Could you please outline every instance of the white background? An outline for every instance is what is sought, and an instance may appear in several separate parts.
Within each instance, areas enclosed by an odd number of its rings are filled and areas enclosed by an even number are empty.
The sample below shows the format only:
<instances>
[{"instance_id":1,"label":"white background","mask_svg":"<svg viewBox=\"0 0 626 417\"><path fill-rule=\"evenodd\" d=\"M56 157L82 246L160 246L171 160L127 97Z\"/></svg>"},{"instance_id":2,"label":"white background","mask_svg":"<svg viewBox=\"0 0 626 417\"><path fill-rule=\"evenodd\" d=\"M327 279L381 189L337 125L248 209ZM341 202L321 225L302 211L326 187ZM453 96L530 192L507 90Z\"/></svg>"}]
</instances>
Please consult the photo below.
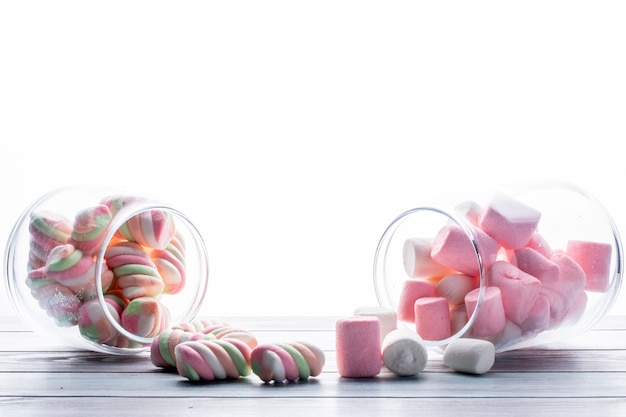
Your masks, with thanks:
<instances>
[{"instance_id":1,"label":"white background","mask_svg":"<svg viewBox=\"0 0 626 417\"><path fill-rule=\"evenodd\" d=\"M196 222L208 245L211 265L209 289L203 315L269 315L348 314L358 306L376 304L372 276L373 253L383 231L394 217L438 191L511 181L554 179L576 183L602 201L626 236L626 200L624 196L623 146L626 130L626 3L595 1L460 1L292 1L164 2L21 1L0 3L0 173L3 195L0 210L1 252L12 227L25 206L51 188L78 182L100 184L128 182L156 191ZM14 314L3 288L0 298L0 315ZM626 314L624 290L612 312Z\"/></svg>"}]
</instances>

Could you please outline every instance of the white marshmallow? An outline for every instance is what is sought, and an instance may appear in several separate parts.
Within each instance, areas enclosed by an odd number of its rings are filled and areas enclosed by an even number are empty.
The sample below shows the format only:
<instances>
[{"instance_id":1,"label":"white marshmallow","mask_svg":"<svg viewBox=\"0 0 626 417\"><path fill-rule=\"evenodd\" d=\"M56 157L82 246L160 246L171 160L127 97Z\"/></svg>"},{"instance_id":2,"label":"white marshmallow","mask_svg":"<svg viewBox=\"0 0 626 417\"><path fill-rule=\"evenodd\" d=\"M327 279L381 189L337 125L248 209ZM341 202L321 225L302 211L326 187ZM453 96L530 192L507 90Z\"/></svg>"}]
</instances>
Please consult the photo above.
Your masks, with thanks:
<instances>
[{"instance_id":1,"label":"white marshmallow","mask_svg":"<svg viewBox=\"0 0 626 417\"><path fill-rule=\"evenodd\" d=\"M474 374L483 374L489 371L495 362L495 348L492 342L480 339L460 338L449 343L445 349L443 356L443 363L455 371L460 372Z\"/></svg>"},{"instance_id":2,"label":"white marshmallow","mask_svg":"<svg viewBox=\"0 0 626 417\"><path fill-rule=\"evenodd\" d=\"M410 238L405 241L403 247L403 259L405 271L410 278L426 278L441 277L453 271L451 269L436 262L432 259L431 254L433 239L427 238Z\"/></svg>"},{"instance_id":3,"label":"white marshmallow","mask_svg":"<svg viewBox=\"0 0 626 417\"><path fill-rule=\"evenodd\" d=\"M424 370L428 360L428 354L424 343L418 334L406 328L398 328L389 333L385 338L382 345L382 356L383 364L393 373L400 376L414 376Z\"/></svg>"}]
</instances>

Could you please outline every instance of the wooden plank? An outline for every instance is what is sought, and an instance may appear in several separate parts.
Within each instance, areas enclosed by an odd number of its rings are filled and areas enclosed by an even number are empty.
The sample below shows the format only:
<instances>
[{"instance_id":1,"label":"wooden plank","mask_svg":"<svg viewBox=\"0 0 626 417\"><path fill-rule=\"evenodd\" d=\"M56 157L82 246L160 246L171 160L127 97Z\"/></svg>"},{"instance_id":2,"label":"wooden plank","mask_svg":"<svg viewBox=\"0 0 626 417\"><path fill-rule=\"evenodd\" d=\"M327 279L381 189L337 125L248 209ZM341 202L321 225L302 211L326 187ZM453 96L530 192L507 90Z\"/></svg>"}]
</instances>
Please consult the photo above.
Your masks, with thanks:
<instances>
[{"instance_id":1,"label":"wooden plank","mask_svg":"<svg viewBox=\"0 0 626 417\"><path fill-rule=\"evenodd\" d=\"M166 397L256 398L273 397L334 398L442 398L450 397L469 398L513 397L518 398L626 397L626 373L620 372L607 373L563 372L539 373L490 373L479 376L444 372L422 373L416 377L402 378L387 374L372 378L341 379L336 373L324 373L317 378L286 384L265 384L254 375L232 381L223 381L193 384L176 374L168 373L131 373L127 374L109 373L47 373L34 372L30 373L0 373L0 397L63 397L67 396L88 397Z\"/></svg>"},{"instance_id":2,"label":"wooden plank","mask_svg":"<svg viewBox=\"0 0 626 417\"><path fill-rule=\"evenodd\" d=\"M262 414L275 417L312 416L334 417L354 415L361 417L378 417L383 416L406 417L424 416L435 417L465 416L498 417L506 416L519 417L623 417L626 413L626 400L622 398L490 398L486 399L462 398L431 399L427 398L394 398L384 402L370 398L348 398L339 400L334 398L263 398L262 402L257 398L240 398L234 403L232 399L191 397L187 398L109 398L95 397L66 398L9 397L0 399L0 416L40 417L44 415L51 417L108 417L112 415L183 415L187 417L247 417L256 417Z\"/></svg>"},{"instance_id":3,"label":"wooden plank","mask_svg":"<svg viewBox=\"0 0 626 417\"><path fill-rule=\"evenodd\" d=\"M137 356L114 356L86 351L66 352L53 351L49 352L0 352L0 373L23 372L65 372L88 373L125 373L152 372L159 369L150 362L148 353ZM498 354L491 372L626 372L626 350L522 350ZM442 364L441 355L430 352L429 359L425 372L451 372ZM324 372L337 372L335 351L325 351L326 361Z\"/></svg>"},{"instance_id":4,"label":"wooden plank","mask_svg":"<svg viewBox=\"0 0 626 417\"><path fill-rule=\"evenodd\" d=\"M626 349L626 330L594 330L583 336L547 345L539 348L550 350L617 350ZM62 351L77 351L75 349L55 343L39 334L34 332L0 332L0 337L2 341L0 345L0 352L12 352L16 351L29 352ZM256 336L260 343L271 342L285 342L299 340L310 342L325 350L335 350L335 332L327 330L255 330L251 332Z\"/></svg>"}]
</instances>

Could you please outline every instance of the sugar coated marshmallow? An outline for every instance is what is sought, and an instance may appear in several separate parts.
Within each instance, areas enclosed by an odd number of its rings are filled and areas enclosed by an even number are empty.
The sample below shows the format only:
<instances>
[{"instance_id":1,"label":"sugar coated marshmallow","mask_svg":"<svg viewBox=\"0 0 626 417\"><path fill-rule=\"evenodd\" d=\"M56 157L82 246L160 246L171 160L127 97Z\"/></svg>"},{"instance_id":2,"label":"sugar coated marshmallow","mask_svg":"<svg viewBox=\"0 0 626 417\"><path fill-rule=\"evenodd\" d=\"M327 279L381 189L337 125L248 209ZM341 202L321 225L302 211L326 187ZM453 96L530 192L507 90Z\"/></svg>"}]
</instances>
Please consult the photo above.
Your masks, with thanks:
<instances>
[{"instance_id":1,"label":"sugar coated marshmallow","mask_svg":"<svg viewBox=\"0 0 626 417\"><path fill-rule=\"evenodd\" d=\"M453 335L489 340L498 349L507 347L543 332L571 324L584 313L590 299L587 292L606 293L611 287L612 245L607 242L566 239L566 248L553 246L542 230L542 213L533 207L504 194L497 194L484 205L469 201L457 205L459 218L468 221L463 224L448 219L433 231L433 236L410 237L405 239L402 249L403 265L406 275L396 299L396 309L399 321L415 323L415 330L424 341L442 341Z\"/></svg>"},{"instance_id":2,"label":"sugar coated marshmallow","mask_svg":"<svg viewBox=\"0 0 626 417\"><path fill-rule=\"evenodd\" d=\"M28 275L25 279L32 295L58 326L67 327L77 326L79 334L88 341L122 348L141 347L141 343L134 342L116 331L113 321L132 333L142 337L153 337L169 325L169 310L159 301L164 294L172 295L180 293L186 285L185 239L177 229L172 214L162 210L150 210L132 216L115 232L104 249L105 238L115 217L133 203L144 199L128 195L116 195L103 198L94 205L77 211L72 221L63 215L47 210L30 212L28 227L29 232ZM97 288L97 258L102 248L104 254L100 277L101 289ZM255 339L241 331L239 337L249 345ZM104 306L98 299L99 289L104 294Z\"/></svg>"},{"instance_id":3,"label":"sugar coated marshmallow","mask_svg":"<svg viewBox=\"0 0 626 417\"><path fill-rule=\"evenodd\" d=\"M336 325L336 356L337 366L340 376L353 378L368 377L374 377L380 373L382 365L381 351L380 322L376 317L368 316L354 316L337 320Z\"/></svg>"},{"instance_id":4,"label":"sugar coated marshmallow","mask_svg":"<svg viewBox=\"0 0 626 417\"><path fill-rule=\"evenodd\" d=\"M586 276L585 289L589 291L598 292L603 292L607 291L610 285L610 266L612 251L611 245L605 243L585 241L571 240L567 243L566 254L572 258L583 270Z\"/></svg>"}]
</instances>

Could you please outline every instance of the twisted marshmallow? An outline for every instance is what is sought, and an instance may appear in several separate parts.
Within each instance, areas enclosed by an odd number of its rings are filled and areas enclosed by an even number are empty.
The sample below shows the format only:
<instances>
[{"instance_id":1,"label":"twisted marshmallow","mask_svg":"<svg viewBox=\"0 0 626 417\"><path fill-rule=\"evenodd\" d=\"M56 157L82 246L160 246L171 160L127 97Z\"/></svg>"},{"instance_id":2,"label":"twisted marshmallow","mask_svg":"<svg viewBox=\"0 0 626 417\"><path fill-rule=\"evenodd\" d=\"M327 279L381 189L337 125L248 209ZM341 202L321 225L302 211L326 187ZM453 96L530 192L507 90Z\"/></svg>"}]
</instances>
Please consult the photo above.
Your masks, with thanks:
<instances>
[{"instance_id":1,"label":"twisted marshmallow","mask_svg":"<svg viewBox=\"0 0 626 417\"><path fill-rule=\"evenodd\" d=\"M219 340L212 340L190 341L179 344L175 349L175 360L178 373L191 381L205 381L229 379L234 379L247 376L251 373L250 362L251 349L247 344L237 339L226 338Z\"/></svg>"},{"instance_id":2,"label":"twisted marshmallow","mask_svg":"<svg viewBox=\"0 0 626 417\"><path fill-rule=\"evenodd\" d=\"M131 300L121 314L121 323L122 327L132 333L141 337L153 337L157 335L169 326L170 313L166 306L153 297L140 297Z\"/></svg>"},{"instance_id":3,"label":"twisted marshmallow","mask_svg":"<svg viewBox=\"0 0 626 417\"><path fill-rule=\"evenodd\" d=\"M90 299L95 297L96 291L96 263L94 257L90 255L85 255L71 244L67 244L58 246L51 250L48 256L45 267L48 278L54 279L59 283L71 289L82 299ZM113 280L113 273L104 264L102 268L101 282L103 291L107 290Z\"/></svg>"},{"instance_id":4,"label":"twisted marshmallow","mask_svg":"<svg viewBox=\"0 0 626 417\"><path fill-rule=\"evenodd\" d=\"M232 327L228 324L215 319L203 319L190 322L183 322L161 332L158 336L154 338L151 345L150 354L152 363L156 366L164 368L176 368L175 349L179 344L189 341L226 339L236 339L242 342L252 349L258 344L256 337L248 331Z\"/></svg>"},{"instance_id":5,"label":"twisted marshmallow","mask_svg":"<svg viewBox=\"0 0 626 417\"><path fill-rule=\"evenodd\" d=\"M112 215L110 209L105 205L99 205L97 206L88 208L80 211L76 216L73 224L73 228L69 242L86 255L92 255L98 251L105 237L112 219Z\"/></svg>"},{"instance_id":6,"label":"twisted marshmallow","mask_svg":"<svg viewBox=\"0 0 626 417\"><path fill-rule=\"evenodd\" d=\"M133 299L146 296L153 297L160 295L163 291L164 285L163 280L150 256L146 253L142 246L134 242L125 242L119 242L107 248L104 257L109 268L111 268L116 279L116 286L121 289L124 296L129 299Z\"/></svg>"},{"instance_id":7,"label":"twisted marshmallow","mask_svg":"<svg viewBox=\"0 0 626 417\"><path fill-rule=\"evenodd\" d=\"M182 240L179 236L174 236L165 249L155 249L151 250L150 255L164 283L164 293L169 294L175 294L181 291L185 284L186 278L184 251L184 247Z\"/></svg>"},{"instance_id":8,"label":"twisted marshmallow","mask_svg":"<svg viewBox=\"0 0 626 417\"><path fill-rule=\"evenodd\" d=\"M322 350L313 345L302 342L294 342L292 343L263 344L256 347L251 354L251 365L253 372L265 382L269 382L273 381L279 383L285 381L294 381L298 379L306 379L317 376L320 374L325 363L325 356Z\"/></svg>"},{"instance_id":9,"label":"twisted marshmallow","mask_svg":"<svg viewBox=\"0 0 626 417\"><path fill-rule=\"evenodd\" d=\"M163 368L176 368L175 349L179 344L190 341L205 340L215 340L215 336L211 334L206 334L195 331L188 331L184 330L179 327L173 327L163 331L156 337L152 341L150 349L150 357L151 361L155 366Z\"/></svg>"},{"instance_id":10,"label":"twisted marshmallow","mask_svg":"<svg viewBox=\"0 0 626 417\"><path fill-rule=\"evenodd\" d=\"M120 334L109 320L98 298L85 302L79 309L79 329L81 336L92 342L105 344L109 343ZM120 316L125 306L125 302L120 298L114 295L104 295L105 306L115 322L120 323L121 319Z\"/></svg>"},{"instance_id":11,"label":"twisted marshmallow","mask_svg":"<svg viewBox=\"0 0 626 417\"><path fill-rule=\"evenodd\" d=\"M71 233L72 225L70 221L61 215L47 211L42 211L35 213L31 213L29 227L30 238L29 267L35 269L44 266L48 253L57 246L67 243Z\"/></svg>"},{"instance_id":12,"label":"twisted marshmallow","mask_svg":"<svg viewBox=\"0 0 626 417\"><path fill-rule=\"evenodd\" d=\"M26 280L26 284L31 290L32 297L37 300L40 307L52 318L59 327L71 327L77 324L79 320L79 311L81 302L74 292L69 288L47 277L45 266L38 269L30 271Z\"/></svg>"}]
</instances>

